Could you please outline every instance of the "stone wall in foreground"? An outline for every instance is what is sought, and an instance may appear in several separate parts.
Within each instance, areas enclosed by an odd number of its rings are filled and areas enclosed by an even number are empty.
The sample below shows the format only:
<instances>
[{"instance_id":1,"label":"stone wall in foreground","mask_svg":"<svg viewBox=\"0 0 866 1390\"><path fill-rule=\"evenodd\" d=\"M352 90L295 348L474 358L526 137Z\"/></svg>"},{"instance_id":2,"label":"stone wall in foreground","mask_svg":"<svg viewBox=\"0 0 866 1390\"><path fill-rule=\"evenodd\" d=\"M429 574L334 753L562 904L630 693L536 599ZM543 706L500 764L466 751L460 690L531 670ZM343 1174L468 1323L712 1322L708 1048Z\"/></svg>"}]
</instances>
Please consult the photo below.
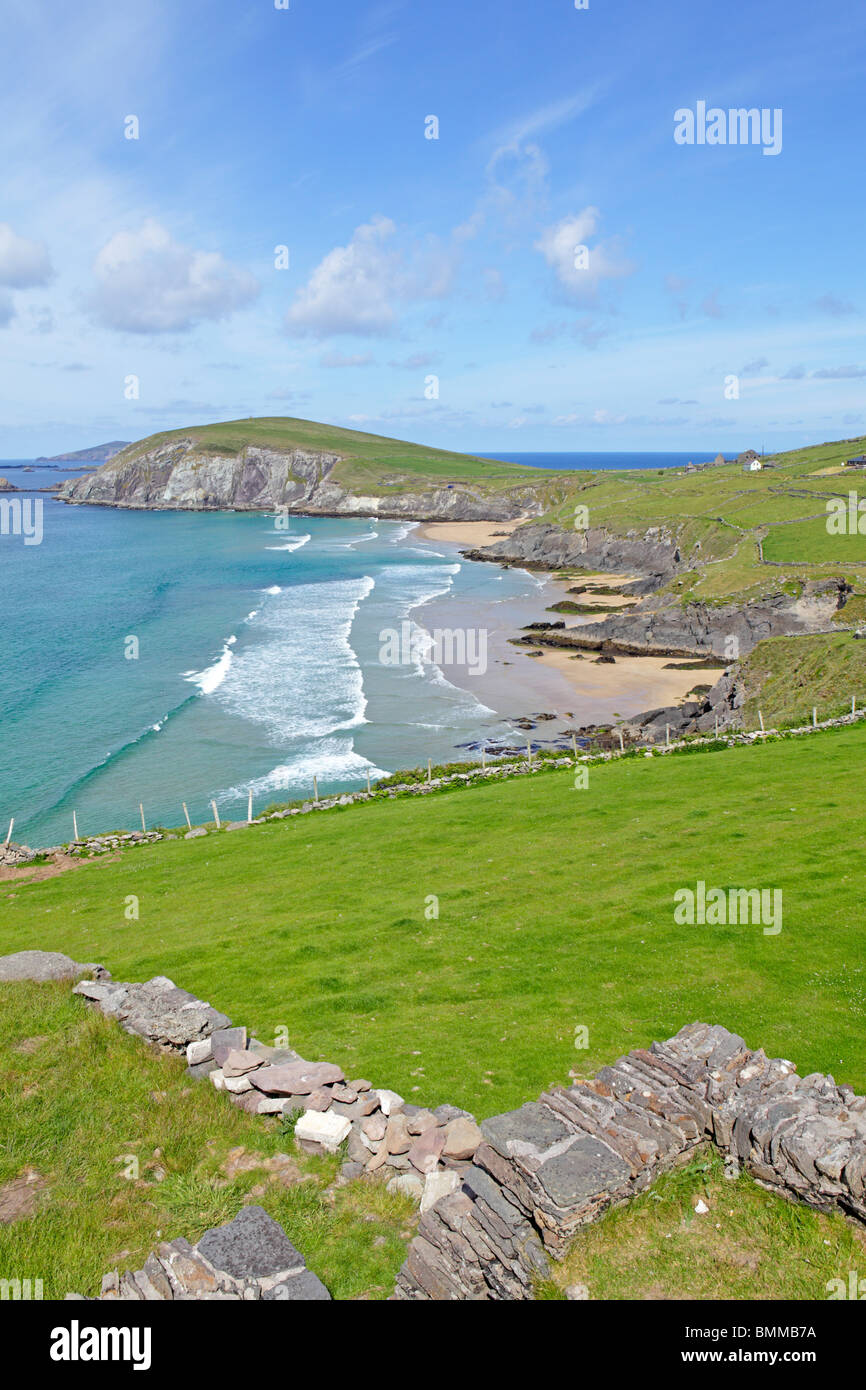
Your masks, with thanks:
<instances>
[{"instance_id":1,"label":"stone wall in foreground","mask_svg":"<svg viewBox=\"0 0 866 1390\"><path fill-rule=\"evenodd\" d=\"M530 1299L534 1277L547 1271L549 1257L562 1257L576 1231L606 1210L646 1189L661 1171L683 1161L697 1144L710 1139L747 1169L764 1186L824 1210L836 1209L866 1221L866 1098L818 1073L800 1079L793 1064L749 1049L743 1039L721 1027L694 1022L667 1041L626 1055L591 1079L544 1093L538 1101L481 1123L483 1138L459 1192L447 1196L424 1215L398 1279L397 1296L404 1299Z\"/></svg>"},{"instance_id":2,"label":"stone wall in foreground","mask_svg":"<svg viewBox=\"0 0 866 1390\"><path fill-rule=\"evenodd\" d=\"M158 976L142 984L103 980L82 980L74 990L128 1031L167 1051L185 1054L190 1079L206 1080L249 1114L295 1117L294 1136L297 1144L308 1153L336 1152L345 1146L344 1177L378 1176L426 1209L446 1193L457 1190L483 1136L471 1115L451 1105L441 1105L433 1109L412 1105L392 1090L374 1087L369 1080L348 1077L338 1064L306 1060L290 1047L268 1047L207 1003L178 987L167 977Z\"/></svg>"},{"instance_id":3,"label":"stone wall in foreground","mask_svg":"<svg viewBox=\"0 0 866 1390\"><path fill-rule=\"evenodd\" d=\"M249 1113L298 1115L294 1139L305 1151L334 1152L346 1145L345 1177L378 1177L421 1202L421 1222L397 1281L397 1299L460 1300L521 1300L533 1297L534 1280L565 1254L576 1232L608 1209L646 1190L660 1173L686 1160L697 1145L710 1141L769 1190L866 1223L866 1098L819 1072L800 1078L792 1061L770 1058L721 1026L693 1022L667 1041L631 1051L590 1078L544 1092L538 1100L484 1121L479 1128L468 1114L448 1105L430 1109L409 1105L397 1094L348 1077L335 1063L306 1061L289 1048L267 1048L211 1006L161 976L142 984L114 982L102 966L81 966L57 953L23 952L0 959L0 980L99 977L76 984L76 991L130 1032L163 1049L186 1055L190 1077L209 1081ZM210 1292L264 1298L269 1291L221 1286ZM323 1297L301 1281L277 1297ZM140 1296L111 1285L110 1296ZM172 1296L208 1296L187 1290Z\"/></svg>"}]
</instances>

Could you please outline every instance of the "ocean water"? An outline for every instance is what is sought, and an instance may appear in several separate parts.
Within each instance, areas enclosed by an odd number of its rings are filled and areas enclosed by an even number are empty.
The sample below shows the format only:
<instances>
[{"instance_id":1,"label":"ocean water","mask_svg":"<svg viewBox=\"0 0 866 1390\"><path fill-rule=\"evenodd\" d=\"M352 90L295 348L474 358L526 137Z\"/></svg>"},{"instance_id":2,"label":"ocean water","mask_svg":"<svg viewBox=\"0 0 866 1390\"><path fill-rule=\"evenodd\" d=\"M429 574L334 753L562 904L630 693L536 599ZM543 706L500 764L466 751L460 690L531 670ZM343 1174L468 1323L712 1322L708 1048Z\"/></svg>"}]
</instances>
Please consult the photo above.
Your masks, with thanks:
<instances>
[{"instance_id":1,"label":"ocean water","mask_svg":"<svg viewBox=\"0 0 866 1390\"><path fill-rule=\"evenodd\" d=\"M43 543L25 547L22 537L0 535L0 823L15 817L14 838L38 847L71 839L73 809L81 834L140 826L139 803L144 804L147 825L182 823L184 801L194 824L212 818L209 801L215 799L223 819L245 817L249 789L256 807L309 795L315 775L321 794L365 786L366 777L453 756L455 747L483 732L504 732L502 721L468 689L460 689L410 646L397 666L381 662L382 632L399 630L414 609L449 592L520 598L538 583L524 572L462 561L456 549L413 540L414 525L389 521L292 517L287 532L266 514L142 512L67 506L45 496ZM43 487L42 470L22 476L10 463L0 463L0 476ZM66 475L47 469L49 483Z\"/></svg>"},{"instance_id":2,"label":"ocean water","mask_svg":"<svg viewBox=\"0 0 866 1390\"><path fill-rule=\"evenodd\" d=\"M523 452L488 454L480 454L479 457L556 470L638 469L683 468L688 462L699 463L712 461L720 451L717 447L711 450L701 449L690 453L678 452L618 452L610 451L588 452ZM721 450L727 460L736 458L738 450Z\"/></svg>"}]
</instances>

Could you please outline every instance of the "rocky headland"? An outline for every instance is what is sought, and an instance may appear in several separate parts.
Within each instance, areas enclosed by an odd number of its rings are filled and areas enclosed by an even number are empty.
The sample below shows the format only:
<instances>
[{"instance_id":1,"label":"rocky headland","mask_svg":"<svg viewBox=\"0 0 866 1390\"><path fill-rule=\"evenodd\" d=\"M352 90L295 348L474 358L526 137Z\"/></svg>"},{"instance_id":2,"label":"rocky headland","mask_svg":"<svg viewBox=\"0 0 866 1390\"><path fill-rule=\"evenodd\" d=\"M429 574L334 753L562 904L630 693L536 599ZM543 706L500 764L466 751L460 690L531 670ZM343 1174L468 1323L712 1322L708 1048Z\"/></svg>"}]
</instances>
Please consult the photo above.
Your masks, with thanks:
<instances>
[{"instance_id":1,"label":"rocky headland","mask_svg":"<svg viewBox=\"0 0 866 1390\"><path fill-rule=\"evenodd\" d=\"M333 474L344 455L298 448L279 450L250 445L237 454L203 451L193 438L167 441L144 451L124 451L94 472L64 484L58 494L64 502L150 510L209 510L272 511L279 509L311 515L379 516L420 520L484 520L505 521L538 514L542 507L533 486L517 486L493 493L466 481L443 483L395 474L375 492L367 493L346 488Z\"/></svg>"}]
</instances>

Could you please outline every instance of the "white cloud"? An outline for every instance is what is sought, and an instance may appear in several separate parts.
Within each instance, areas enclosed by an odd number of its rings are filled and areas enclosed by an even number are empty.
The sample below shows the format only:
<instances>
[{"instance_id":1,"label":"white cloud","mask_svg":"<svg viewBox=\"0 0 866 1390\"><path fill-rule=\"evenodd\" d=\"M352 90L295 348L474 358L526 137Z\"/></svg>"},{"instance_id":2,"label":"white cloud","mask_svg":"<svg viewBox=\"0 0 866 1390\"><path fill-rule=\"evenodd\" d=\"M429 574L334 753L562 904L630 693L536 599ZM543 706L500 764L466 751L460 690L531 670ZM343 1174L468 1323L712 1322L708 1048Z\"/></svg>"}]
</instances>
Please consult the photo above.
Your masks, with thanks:
<instances>
[{"instance_id":1,"label":"white cloud","mask_svg":"<svg viewBox=\"0 0 866 1390\"><path fill-rule=\"evenodd\" d=\"M46 284L52 278L53 272L45 243L18 236L8 223L0 223L0 285L11 289L30 288Z\"/></svg>"},{"instance_id":2,"label":"white cloud","mask_svg":"<svg viewBox=\"0 0 866 1390\"><path fill-rule=\"evenodd\" d=\"M362 367L373 364L373 358L371 353L345 355L337 351L333 351L323 354L319 361L320 366L327 368Z\"/></svg>"},{"instance_id":3,"label":"white cloud","mask_svg":"<svg viewBox=\"0 0 866 1390\"><path fill-rule=\"evenodd\" d=\"M620 278L631 274L635 268L634 264L622 257L615 241L598 242L590 248L587 244L596 232L600 217L599 209L590 205L579 213L567 216L554 225L544 229L535 246L555 272L558 281L569 297L582 302L594 302L597 298L599 286L603 280Z\"/></svg>"},{"instance_id":4,"label":"white cloud","mask_svg":"<svg viewBox=\"0 0 866 1390\"><path fill-rule=\"evenodd\" d=\"M397 304L445 296L451 287L455 258L432 237L417 246L409 264L403 250L393 243L397 230L393 220L377 214L371 221L356 228L348 245L332 249L313 271L307 284L299 291L286 316L286 325L293 334L322 338L337 334L372 336L389 334L398 322Z\"/></svg>"},{"instance_id":5,"label":"white cloud","mask_svg":"<svg viewBox=\"0 0 866 1390\"><path fill-rule=\"evenodd\" d=\"M546 105L520 118L495 132L491 138L497 146L517 145L529 138L557 128L586 111L594 102L598 92L598 87L592 87L560 100Z\"/></svg>"},{"instance_id":6,"label":"white cloud","mask_svg":"<svg viewBox=\"0 0 866 1390\"><path fill-rule=\"evenodd\" d=\"M148 219L137 232L118 232L101 248L94 266L96 286L90 297L90 306L100 322L113 329L144 334L186 331L202 320L222 319L248 304L258 294L259 284L250 273L227 262L220 253L195 250L175 242L168 231L154 219Z\"/></svg>"},{"instance_id":7,"label":"white cloud","mask_svg":"<svg viewBox=\"0 0 866 1390\"><path fill-rule=\"evenodd\" d=\"M0 291L0 327L4 327L10 323L14 317L15 311L12 296L3 291Z\"/></svg>"}]
</instances>

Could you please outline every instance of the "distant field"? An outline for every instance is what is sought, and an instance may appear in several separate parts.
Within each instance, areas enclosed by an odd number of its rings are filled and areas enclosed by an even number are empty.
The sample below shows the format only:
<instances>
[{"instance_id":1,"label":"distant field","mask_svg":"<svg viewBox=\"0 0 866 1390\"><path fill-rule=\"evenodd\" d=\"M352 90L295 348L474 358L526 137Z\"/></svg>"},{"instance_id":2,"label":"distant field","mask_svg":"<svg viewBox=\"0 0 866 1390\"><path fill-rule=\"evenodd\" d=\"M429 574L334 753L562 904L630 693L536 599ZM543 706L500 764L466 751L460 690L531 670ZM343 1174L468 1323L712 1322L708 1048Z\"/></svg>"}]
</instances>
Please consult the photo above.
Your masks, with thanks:
<instances>
[{"instance_id":1,"label":"distant field","mask_svg":"<svg viewBox=\"0 0 866 1390\"><path fill-rule=\"evenodd\" d=\"M30 885L0 885L0 951L42 946L105 962L119 979L166 974L268 1037L285 1025L293 1044L310 1058L331 1058L417 1102L453 1101L485 1116L518 1105L576 1067L585 1074L629 1048L668 1036L693 1019L722 1023L768 1051L866 1090L866 972L861 878L849 861L866 834L866 804L862 792L866 729L858 727L794 741L714 753L630 759L590 769L588 790L576 790L571 772L560 771L417 799L409 797L274 823L202 841L164 843ZM759 927L681 927L673 921L673 894L702 880L711 886L781 888L785 919L780 935L766 936ZM123 917L129 894L139 898L140 921ZM589 1028L589 1050L573 1047L578 1024ZM424 915L438 898L438 919Z\"/></svg>"},{"instance_id":2,"label":"distant field","mask_svg":"<svg viewBox=\"0 0 866 1390\"><path fill-rule=\"evenodd\" d=\"M866 534L829 534L825 516L823 517L772 528L763 542L763 553L766 560L818 562L835 562L843 566L854 563L866 563Z\"/></svg>"}]
</instances>

